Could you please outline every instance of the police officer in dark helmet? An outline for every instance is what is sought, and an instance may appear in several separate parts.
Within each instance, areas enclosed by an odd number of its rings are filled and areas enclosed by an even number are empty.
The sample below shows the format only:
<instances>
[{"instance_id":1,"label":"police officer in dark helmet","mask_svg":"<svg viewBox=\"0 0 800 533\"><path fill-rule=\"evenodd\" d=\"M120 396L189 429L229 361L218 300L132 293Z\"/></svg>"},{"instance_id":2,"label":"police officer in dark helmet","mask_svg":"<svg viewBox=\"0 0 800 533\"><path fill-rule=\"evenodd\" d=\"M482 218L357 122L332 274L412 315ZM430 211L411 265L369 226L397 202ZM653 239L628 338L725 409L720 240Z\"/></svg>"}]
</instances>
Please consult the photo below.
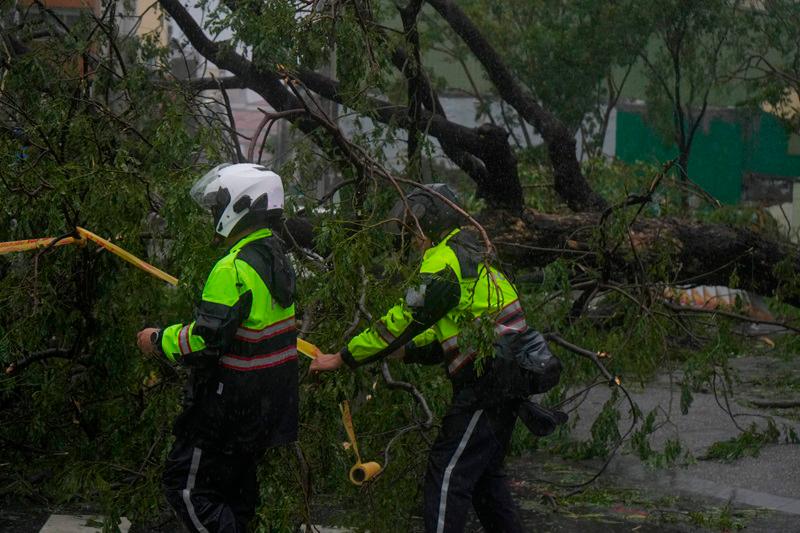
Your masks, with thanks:
<instances>
[{"instance_id":1,"label":"police officer in dark helmet","mask_svg":"<svg viewBox=\"0 0 800 533\"><path fill-rule=\"evenodd\" d=\"M461 532L465 528L469 506L473 507L487 532L515 532L523 529L502 468L517 416L523 416L537 434L545 434L565 419L561 415L548 411L527 400L530 395L548 390L558 382L561 365L548 349L542 335L528 327L515 287L502 272L492 266L484 244L470 227L460 227L465 221L440 195L455 203L458 198L445 183L428 186L438 195L418 188L393 208L393 216L401 221L404 229L416 234L412 239L424 253L419 272L419 283L408 291L405 299L393 307L371 327L352 338L339 353L319 355L310 367L314 371L334 370L345 364L353 368L379 360L391 354L402 355L406 363L442 364L453 386L452 404L443 418L441 430L430 451L425 478L424 495L425 530L430 533ZM492 322L494 335L494 356L485 360L485 371L479 375L474 364L478 355L475 349L459 337L463 325L477 320ZM418 235L417 227L426 235Z\"/></svg>"},{"instance_id":2,"label":"police officer in dark helmet","mask_svg":"<svg viewBox=\"0 0 800 533\"><path fill-rule=\"evenodd\" d=\"M143 352L160 354L190 369L183 409L174 426L176 440L167 460L163 481L167 499L185 526L192 532L243 532L253 517L257 501L256 466L266 448L296 441L298 421L298 384L294 296L295 275L279 241L270 228L280 226L284 196L281 178L258 164L235 164L215 167L195 184L190 195L213 216L216 239L224 243L228 251L215 265L206 282L193 322L179 323L163 329L147 328L139 333L138 343Z\"/></svg>"}]
</instances>

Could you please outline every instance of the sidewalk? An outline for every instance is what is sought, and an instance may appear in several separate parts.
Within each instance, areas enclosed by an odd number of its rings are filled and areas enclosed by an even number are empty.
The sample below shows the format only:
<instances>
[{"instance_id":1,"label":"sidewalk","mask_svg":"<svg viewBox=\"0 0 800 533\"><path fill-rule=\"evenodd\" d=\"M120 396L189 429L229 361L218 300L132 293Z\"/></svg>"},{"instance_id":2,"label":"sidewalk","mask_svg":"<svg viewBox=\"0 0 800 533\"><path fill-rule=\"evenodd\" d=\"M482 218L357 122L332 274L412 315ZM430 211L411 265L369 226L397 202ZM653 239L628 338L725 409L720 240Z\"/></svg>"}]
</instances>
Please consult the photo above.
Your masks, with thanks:
<instances>
[{"instance_id":1,"label":"sidewalk","mask_svg":"<svg viewBox=\"0 0 800 533\"><path fill-rule=\"evenodd\" d=\"M542 506L540 493L558 490L549 485L529 481L539 478L553 479L554 475L575 479L587 479L601 467L601 461L566 462L539 453L509 461L509 472L514 478L515 490L532 528L537 519L544 531L570 531L570 527L586 531L629 531L638 520L641 526L637 531L695 531L703 521L725 523L728 517L751 531L800 531L800 445L782 443L791 428L799 435L798 410L767 410L754 408L747 400L754 398L774 399L800 396L800 362L778 360L765 355L738 359L732 362L737 378L736 396L729 402L733 413L747 413L754 416L736 416L738 426L749 427L753 422L761 429L768 425L763 415L771 416L781 432L781 444L766 444L755 457L744 456L731 462L702 459L712 444L738 437L740 432L729 415L720 407L712 391L696 392L687 415L680 413L680 386L675 384L671 391L669 376L661 376L643 390L629 384L628 391L645 416L653 409L657 409L656 427L662 424L649 440L653 449L661 451L668 439L679 439L683 454L688 451L693 460L681 466L659 469L651 468L629 452L617 454L604 474L584 495L587 505L581 506L581 497L563 503L563 509ZM591 425L611 393L607 387L595 387L572 416L579 418L572 435L580 439L590 439ZM631 423L625 399L620 404L619 432L624 433ZM548 515L573 517L572 526L553 521L546 523ZM791 418L779 416L775 413L788 413ZM678 522L670 526L664 518Z\"/></svg>"}]
</instances>

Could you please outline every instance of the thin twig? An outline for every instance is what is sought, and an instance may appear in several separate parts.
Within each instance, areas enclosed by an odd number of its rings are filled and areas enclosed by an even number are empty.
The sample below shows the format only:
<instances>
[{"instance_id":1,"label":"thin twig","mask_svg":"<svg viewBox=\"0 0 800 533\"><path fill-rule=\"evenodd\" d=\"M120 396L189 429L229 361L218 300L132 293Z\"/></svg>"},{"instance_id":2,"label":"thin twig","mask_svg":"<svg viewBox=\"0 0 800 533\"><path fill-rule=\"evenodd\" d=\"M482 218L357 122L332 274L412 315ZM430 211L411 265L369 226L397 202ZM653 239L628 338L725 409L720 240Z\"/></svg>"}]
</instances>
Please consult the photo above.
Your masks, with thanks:
<instances>
[{"instance_id":1,"label":"thin twig","mask_svg":"<svg viewBox=\"0 0 800 533\"><path fill-rule=\"evenodd\" d=\"M744 322L778 326L792 331L796 333L800 333L800 328L787 323L773 320L766 320L739 314L719 309L708 309L684 306L670 302L665 301L661 304L673 311L680 313L695 314L707 314L724 316Z\"/></svg>"},{"instance_id":2,"label":"thin twig","mask_svg":"<svg viewBox=\"0 0 800 533\"><path fill-rule=\"evenodd\" d=\"M381 366L382 375L387 386L392 389L404 390L413 396L425 414L425 420L418 423L419 426L425 429L429 429L433 424L433 414L421 392L411 384L403 381L396 381L393 377L388 367L388 363L384 360Z\"/></svg>"},{"instance_id":3,"label":"thin twig","mask_svg":"<svg viewBox=\"0 0 800 533\"><path fill-rule=\"evenodd\" d=\"M231 135L231 141L234 146L235 154L237 157L237 162L242 163L246 161L243 153L242 153L240 144L238 140L238 135L231 105L226 89L222 83L218 81L218 87L222 95L224 100L226 113L229 121L229 128ZM254 144L254 140L251 140L251 145ZM214 78L213 73L211 78Z\"/></svg>"},{"instance_id":4,"label":"thin twig","mask_svg":"<svg viewBox=\"0 0 800 533\"><path fill-rule=\"evenodd\" d=\"M618 379L611 374L599 359L602 352L595 352L578 346L565 340L561 336L554 332L550 332L543 335L545 338L580 356L587 358L593 362L601 372L606 379L612 384L619 385Z\"/></svg>"},{"instance_id":5,"label":"thin twig","mask_svg":"<svg viewBox=\"0 0 800 533\"><path fill-rule=\"evenodd\" d=\"M361 291L352 322L342 337L346 339L351 337L353 333L359 325L362 313L369 320L371 320L371 316L368 312L364 313L366 294L366 290L368 283L368 279L365 273L364 266L361 267L362 283Z\"/></svg>"}]
</instances>

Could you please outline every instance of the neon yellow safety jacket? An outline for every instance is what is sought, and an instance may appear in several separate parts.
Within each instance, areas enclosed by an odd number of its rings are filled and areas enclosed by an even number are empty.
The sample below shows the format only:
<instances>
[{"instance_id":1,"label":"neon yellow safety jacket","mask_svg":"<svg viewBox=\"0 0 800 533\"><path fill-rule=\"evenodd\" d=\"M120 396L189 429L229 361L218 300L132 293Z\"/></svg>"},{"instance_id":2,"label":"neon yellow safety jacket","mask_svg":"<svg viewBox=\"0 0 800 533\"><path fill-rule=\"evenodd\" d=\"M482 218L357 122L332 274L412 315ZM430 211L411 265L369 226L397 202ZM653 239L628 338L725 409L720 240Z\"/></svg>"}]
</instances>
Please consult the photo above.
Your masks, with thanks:
<instances>
[{"instance_id":1,"label":"neon yellow safety jacket","mask_svg":"<svg viewBox=\"0 0 800 533\"><path fill-rule=\"evenodd\" d=\"M457 229L450 233L439 243L425 252L419 271L421 283L408 291L405 299L400 301L372 326L351 339L341 353L345 363L354 367L380 359L405 346L406 362L443 362L448 374L455 384L473 381L475 377L472 363L477 355L474 349L459 344L459 323L489 316L495 323L495 334L501 336L525 332L528 328L516 289L503 273L492 267L487 268L483 260L482 245L470 232Z\"/></svg>"},{"instance_id":2,"label":"neon yellow safety jacket","mask_svg":"<svg viewBox=\"0 0 800 533\"><path fill-rule=\"evenodd\" d=\"M159 333L158 343L165 356L190 368L190 378L184 401L184 409L176 424L176 434L193 436L207 441L215 446L262 447L290 442L296 439L298 406L297 361L294 297L294 273L278 238L268 229L259 229L237 242L213 268L205 284L193 322L173 324Z\"/></svg>"}]
</instances>

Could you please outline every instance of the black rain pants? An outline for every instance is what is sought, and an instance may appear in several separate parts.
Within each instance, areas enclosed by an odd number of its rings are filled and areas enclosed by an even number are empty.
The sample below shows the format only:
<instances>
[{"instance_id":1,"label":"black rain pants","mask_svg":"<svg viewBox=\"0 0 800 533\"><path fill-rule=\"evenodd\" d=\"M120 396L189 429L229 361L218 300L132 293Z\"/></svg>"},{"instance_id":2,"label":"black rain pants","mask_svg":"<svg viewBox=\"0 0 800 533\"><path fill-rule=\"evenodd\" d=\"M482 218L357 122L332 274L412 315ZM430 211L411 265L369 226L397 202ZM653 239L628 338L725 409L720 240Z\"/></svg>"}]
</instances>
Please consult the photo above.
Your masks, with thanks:
<instances>
[{"instance_id":1,"label":"black rain pants","mask_svg":"<svg viewBox=\"0 0 800 533\"><path fill-rule=\"evenodd\" d=\"M485 531L493 533L515 533L523 531L518 510L509 490L503 464L508 449L516 418L515 410L510 405L484 410L450 410L443 419L441 431L433 445L429 456L424 487L424 516L426 533L461 533L465 528L468 516L469 506L473 507Z\"/></svg>"},{"instance_id":2,"label":"black rain pants","mask_svg":"<svg viewBox=\"0 0 800 533\"><path fill-rule=\"evenodd\" d=\"M168 457L163 476L163 482L166 498L186 528L193 533L242 533L247 531L247 526L254 515L258 498L257 475L257 464L263 453L243 452L227 453L199 447L189 440L178 437Z\"/></svg>"}]
</instances>

